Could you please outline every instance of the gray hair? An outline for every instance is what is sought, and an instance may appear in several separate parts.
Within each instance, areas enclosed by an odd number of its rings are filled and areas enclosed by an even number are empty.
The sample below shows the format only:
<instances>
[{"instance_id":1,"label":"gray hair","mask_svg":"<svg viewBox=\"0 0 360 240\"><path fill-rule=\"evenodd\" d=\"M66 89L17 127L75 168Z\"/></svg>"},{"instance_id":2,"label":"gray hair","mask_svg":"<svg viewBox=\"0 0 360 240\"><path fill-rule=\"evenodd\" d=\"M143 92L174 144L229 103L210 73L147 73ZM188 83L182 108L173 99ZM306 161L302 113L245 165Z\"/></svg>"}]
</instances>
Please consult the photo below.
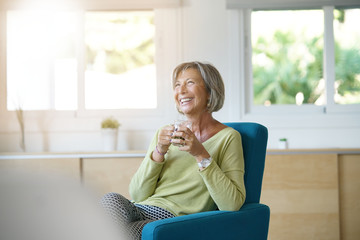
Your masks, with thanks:
<instances>
[{"instance_id":1,"label":"gray hair","mask_svg":"<svg viewBox=\"0 0 360 240\"><path fill-rule=\"evenodd\" d=\"M174 90L176 80L180 74L190 68L198 70L205 84L207 90L210 95L209 101L207 106L210 113L218 111L222 108L224 103L225 97L225 88L222 77L219 72L212 64L195 61L193 62L187 62L179 64L173 71L172 78L172 84Z\"/></svg>"}]
</instances>

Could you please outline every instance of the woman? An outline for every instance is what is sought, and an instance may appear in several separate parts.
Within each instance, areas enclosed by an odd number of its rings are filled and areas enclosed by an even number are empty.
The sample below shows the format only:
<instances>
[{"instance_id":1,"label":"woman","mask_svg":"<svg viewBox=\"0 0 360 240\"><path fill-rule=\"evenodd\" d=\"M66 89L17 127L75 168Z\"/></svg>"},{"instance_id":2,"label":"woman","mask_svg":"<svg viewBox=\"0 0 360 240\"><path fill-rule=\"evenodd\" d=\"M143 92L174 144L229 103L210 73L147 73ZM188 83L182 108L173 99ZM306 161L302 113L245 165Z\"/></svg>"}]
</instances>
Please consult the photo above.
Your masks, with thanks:
<instances>
[{"instance_id":1,"label":"woman","mask_svg":"<svg viewBox=\"0 0 360 240\"><path fill-rule=\"evenodd\" d=\"M224 125L212 117L212 113L221 109L224 101L224 86L221 76L215 67L210 64L198 62L189 62L181 64L174 69L172 78L174 98L178 111L186 116L192 127L168 125L158 130L149 147L146 156L141 165L133 177L130 184L130 194L134 202L130 202L119 194L110 193L103 198L103 205L112 214L114 218L128 230L133 239L141 239L141 232L144 225L149 222L154 220L218 209L234 211L239 210L245 200L245 188L243 180L244 172L244 165L240 133Z\"/></svg>"}]
</instances>

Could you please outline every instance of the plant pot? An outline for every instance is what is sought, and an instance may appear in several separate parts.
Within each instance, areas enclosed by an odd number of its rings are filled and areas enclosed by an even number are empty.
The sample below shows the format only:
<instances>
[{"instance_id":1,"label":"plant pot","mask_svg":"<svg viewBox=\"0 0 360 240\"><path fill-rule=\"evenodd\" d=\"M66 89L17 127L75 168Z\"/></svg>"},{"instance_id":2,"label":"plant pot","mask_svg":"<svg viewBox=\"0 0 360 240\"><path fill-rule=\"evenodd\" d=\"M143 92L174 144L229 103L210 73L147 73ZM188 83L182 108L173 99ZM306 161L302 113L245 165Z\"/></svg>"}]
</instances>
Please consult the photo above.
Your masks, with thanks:
<instances>
[{"instance_id":1,"label":"plant pot","mask_svg":"<svg viewBox=\"0 0 360 240\"><path fill-rule=\"evenodd\" d=\"M118 134L118 129L110 128L105 128L103 129L102 130L103 149L105 151L115 151L117 150Z\"/></svg>"},{"instance_id":2,"label":"plant pot","mask_svg":"<svg viewBox=\"0 0 360 240\"><path fill-rule=\"evenodd\" d=\"M287 149L288 148L288 144L287 140L279 140L278 143L278 148L281 149Z\"/></svg>"}]
</instances>

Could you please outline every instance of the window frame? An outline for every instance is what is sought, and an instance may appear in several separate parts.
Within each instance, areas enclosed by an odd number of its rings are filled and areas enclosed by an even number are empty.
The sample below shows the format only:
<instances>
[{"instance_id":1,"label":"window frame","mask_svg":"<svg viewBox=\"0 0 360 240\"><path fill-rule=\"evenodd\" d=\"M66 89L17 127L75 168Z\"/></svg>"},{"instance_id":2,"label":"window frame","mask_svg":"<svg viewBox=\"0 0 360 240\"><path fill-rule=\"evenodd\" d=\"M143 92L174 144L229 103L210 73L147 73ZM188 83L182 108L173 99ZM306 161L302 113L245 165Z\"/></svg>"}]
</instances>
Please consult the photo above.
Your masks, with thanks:
<instances>
[{"instance_id":1,"label":"window frame","mask_svg":"<svg viewBox=\"0 0 360 240\"><path fill-rule=\"evenodd\" d=\"M239 55L239 59L235 59L234 57L230 57L230 61L232 68L244 65L244 67L241 67L242 71L235 74L242 84L241 89L242 100L241 112L240 116L277 115L300 114L317 114L319 115L333 113L360 113L360 104L339 105L334 102L334 95L335 91L334 87L335 79L335 67L334 44L333 15L335 6L324 6L321 8L314 8L324 10L324 40L323 63L323 73L325 81L325 92L326 100L325 105L317 106L313 104L304 104L298 107L296 104L286 105L279 104L268 106L253 105L252 49L251 36L251 14L254 9L248 8L243 8L235 10L230 10L229 24L231 25L229 33L232 40L229 45L230 48L238 48ZM299 10L297 8L293 10Z\"/></svg>"}]
</instances>

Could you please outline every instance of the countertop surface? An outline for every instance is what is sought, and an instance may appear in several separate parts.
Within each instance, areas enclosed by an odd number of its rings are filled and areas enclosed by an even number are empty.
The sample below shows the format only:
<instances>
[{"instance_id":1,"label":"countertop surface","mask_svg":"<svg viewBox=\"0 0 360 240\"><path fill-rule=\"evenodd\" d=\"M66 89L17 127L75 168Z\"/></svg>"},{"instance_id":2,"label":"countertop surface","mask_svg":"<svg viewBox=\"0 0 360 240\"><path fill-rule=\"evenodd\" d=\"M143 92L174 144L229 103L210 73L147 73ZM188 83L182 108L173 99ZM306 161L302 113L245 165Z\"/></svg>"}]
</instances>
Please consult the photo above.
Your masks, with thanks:
<instances>
[{"instance_id":1,"label":"countertop surface","mask_svg":"<svg viewBox=\"0 0 360 240\"><path fill-rule=\"evenodd\" d=\"M140 158L145 157L146 151L131 151L99 152L0 152L0 160L11 159L41 159L64 158L121 158ZM360 154L360 149L356 148L357 149L334 148L328 149L267 149L267 155L281 155L304 154Z\"/></svg>"},{"instance_id":2,"label":"countertop surface","mask_svg":"<svg viewBox=\"0 0 360 240\"><path fill-rule=\"evenodd\" d=\"M123 151L119 152L114 152L4 152L0 153L0 160L3 159L41 159L62 158L131 158L144 157L146 153L145 151Z\"/></svg>"}]
</instances>

